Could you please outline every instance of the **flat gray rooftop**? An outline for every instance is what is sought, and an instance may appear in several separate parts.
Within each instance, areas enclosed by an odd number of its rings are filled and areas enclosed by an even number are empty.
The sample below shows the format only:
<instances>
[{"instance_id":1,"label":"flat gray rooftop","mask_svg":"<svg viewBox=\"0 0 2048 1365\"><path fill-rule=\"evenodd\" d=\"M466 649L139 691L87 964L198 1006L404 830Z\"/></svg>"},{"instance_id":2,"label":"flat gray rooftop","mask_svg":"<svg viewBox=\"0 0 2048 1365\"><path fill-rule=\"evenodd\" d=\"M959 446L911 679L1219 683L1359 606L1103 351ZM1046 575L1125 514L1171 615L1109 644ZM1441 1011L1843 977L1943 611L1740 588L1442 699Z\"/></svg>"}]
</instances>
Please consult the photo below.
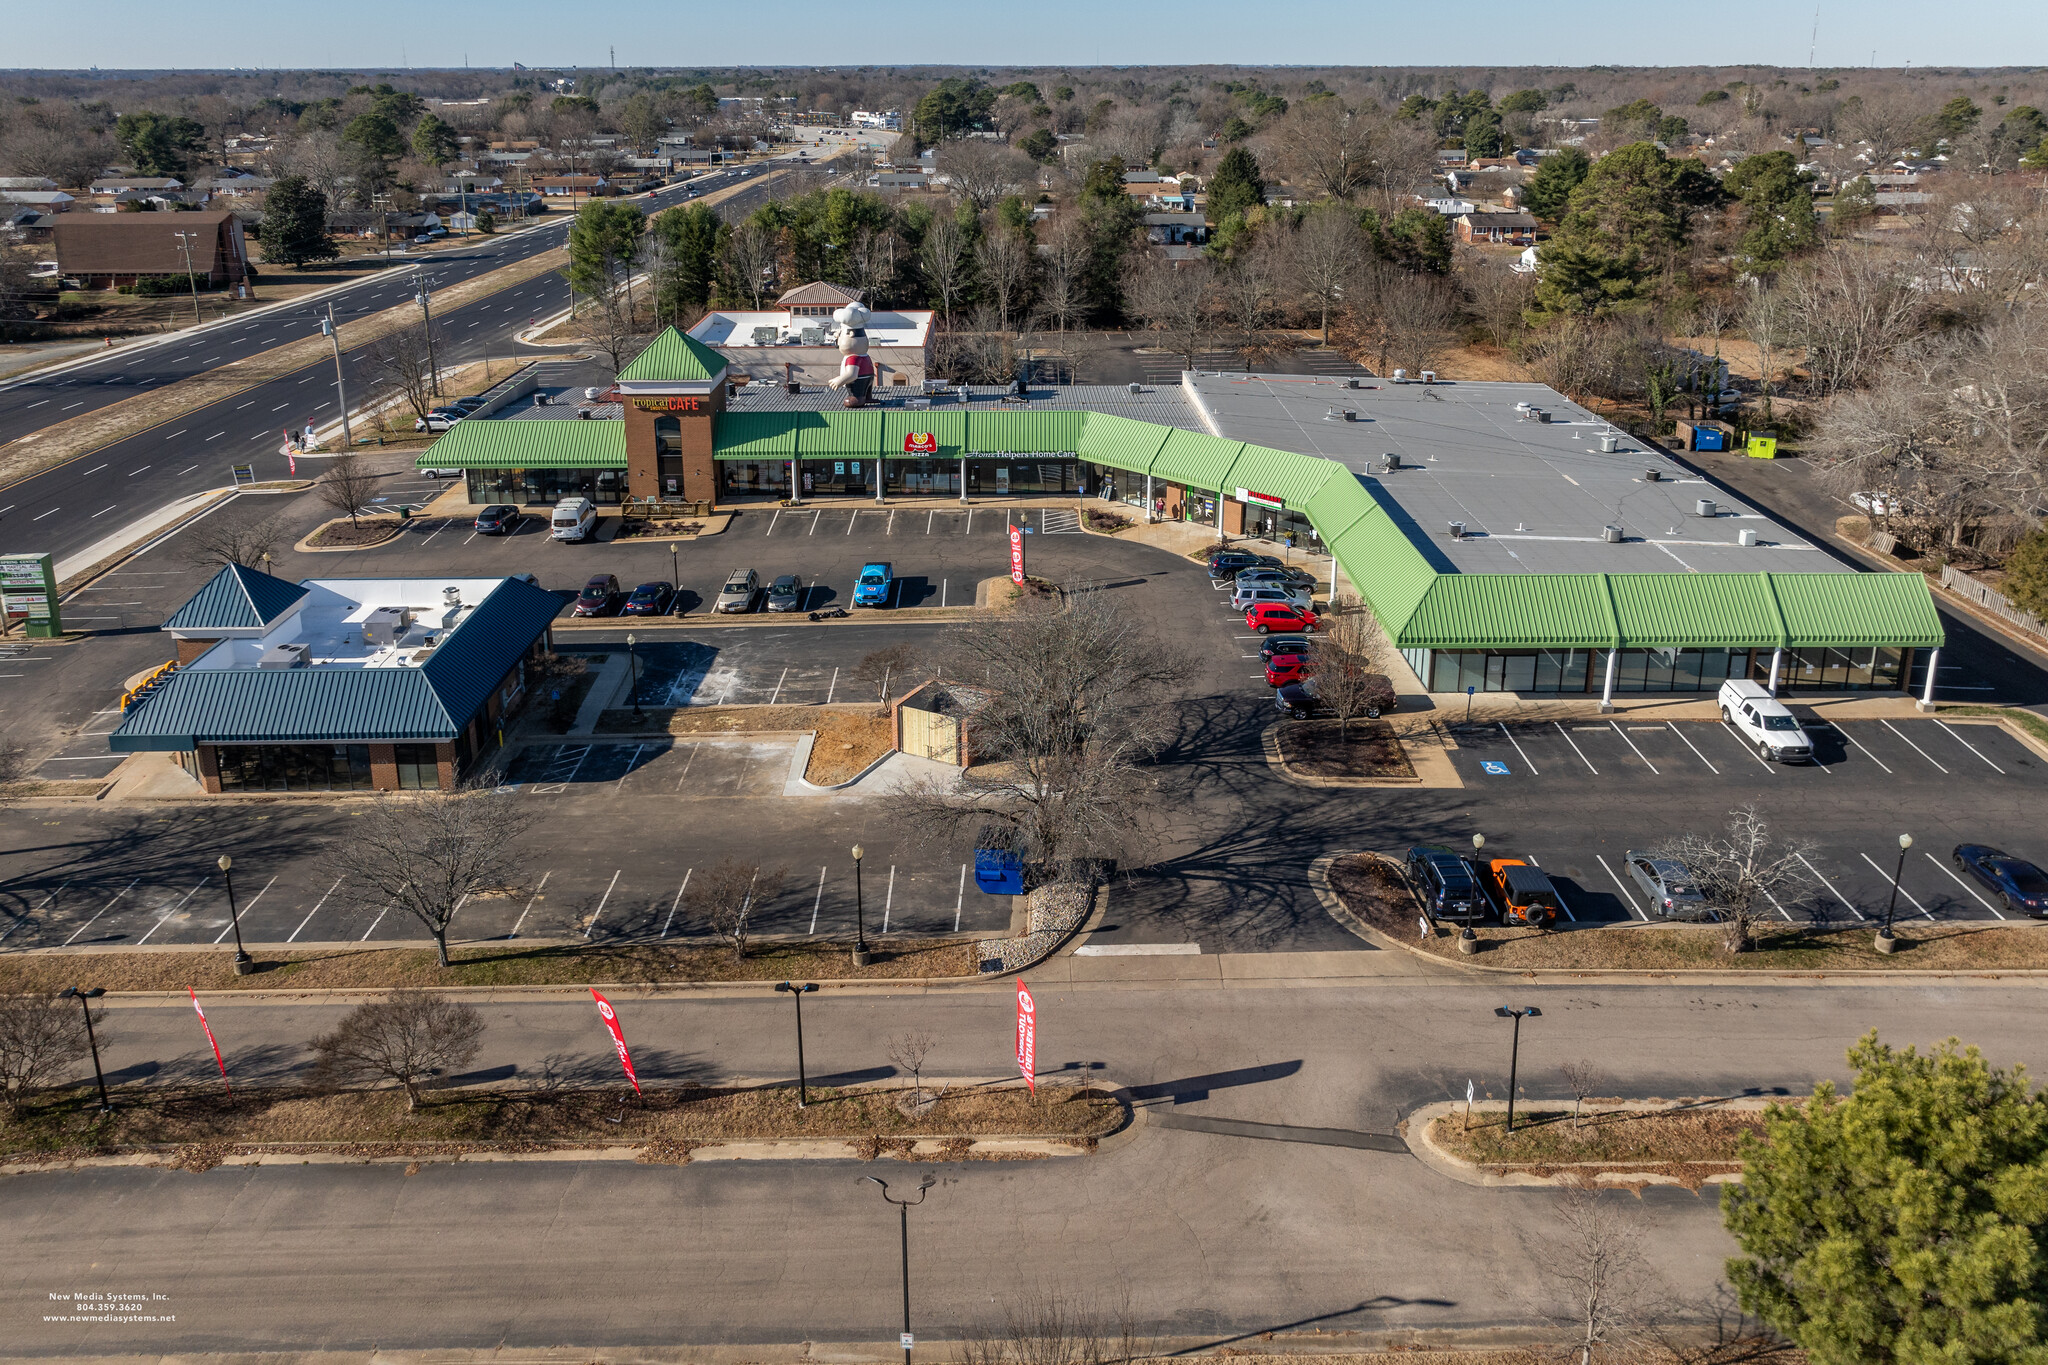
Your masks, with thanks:
<instances>
[{"instance_id":1,"label":"flat gray rooftop","mask_svg":"<svg viewBox=\"0 0 2048 1365\"><path fill-rule=\"evenodd\" d=\"M1713 572L1854 572L1833 556L1541 384L1467 382L1407 383L1362 378L1355 390L1332 378L1203 372L1191 377L1186 391L1224 438L1338 460L1354 471L1440 571L1478 573ZM1548 424L1525 419L1518 402L1549 412ZM1623 527L1622 543L1607 543L1602 529L1611 523ZM1600 451L1600 436L1611 431L1620 438L1614 453ZM1383 474L1382 459L1390 453L1400 456L1401 470ZM1701 497L1716 502L1713 518L1694 513ZM1758 532L1755 548L1737 543L1744 528ZM1464 539L1450 539L1451 522L1465 523Z\"/></svg>"},{"instance_id":2,"label":"flat gray rooftop","mask_svg":"<svg viewBox=\"0 0 2048 1365\"><path fill-rule=\"evenodd\" d=\"M1136 395L1123 385L1033 385L1023 402L1006 402L1007 386L967 386L964 396L957 386L928 396L911 389L877 388L872 407L885 410L925 407L930 410L1025 411L1068 410L1099 412L1199 432L1208 430L1181 386L1145 384ZM842 409L844 394L818 385L806 385L794 396L778 385L751 384L741 387L726 405L729 412L821 411Z\"/></svg>"}]
</instances>

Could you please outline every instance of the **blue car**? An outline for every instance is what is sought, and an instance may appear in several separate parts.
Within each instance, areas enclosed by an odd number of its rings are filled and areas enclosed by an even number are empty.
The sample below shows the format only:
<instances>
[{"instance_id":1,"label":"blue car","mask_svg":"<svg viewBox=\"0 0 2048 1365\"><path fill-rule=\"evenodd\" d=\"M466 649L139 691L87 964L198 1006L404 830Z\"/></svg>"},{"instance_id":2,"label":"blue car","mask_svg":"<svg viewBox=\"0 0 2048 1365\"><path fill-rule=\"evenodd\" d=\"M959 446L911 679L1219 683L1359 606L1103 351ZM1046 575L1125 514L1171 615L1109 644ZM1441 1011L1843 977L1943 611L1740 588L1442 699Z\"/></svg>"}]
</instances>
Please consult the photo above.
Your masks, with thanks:
<instances>
[{"instance_id":1,"label":"blue car","mask_svg":"<svg viewBox=\"0 0 2048 1365\"><path fill-rule=\"evenodd\" d=\"M867 564L861 570L857 580L853 596L853 607L885 607L889 605L893 586L893 578L890 564L884 562Z\"/></svg>"},{"instance_id":2,"label":"blue car","mask_svg":"<svg viewBox=\"0 0 2048 1365\"><path fill-rule=\"evenodd\" d=\"M2002 899L2006 911L2038 918L2048 917L2048 874L2034 864L1989 846L1962 843L1953 849L1952 858L1958 868L1971 874Z\"/></svg>"}]
</instances>

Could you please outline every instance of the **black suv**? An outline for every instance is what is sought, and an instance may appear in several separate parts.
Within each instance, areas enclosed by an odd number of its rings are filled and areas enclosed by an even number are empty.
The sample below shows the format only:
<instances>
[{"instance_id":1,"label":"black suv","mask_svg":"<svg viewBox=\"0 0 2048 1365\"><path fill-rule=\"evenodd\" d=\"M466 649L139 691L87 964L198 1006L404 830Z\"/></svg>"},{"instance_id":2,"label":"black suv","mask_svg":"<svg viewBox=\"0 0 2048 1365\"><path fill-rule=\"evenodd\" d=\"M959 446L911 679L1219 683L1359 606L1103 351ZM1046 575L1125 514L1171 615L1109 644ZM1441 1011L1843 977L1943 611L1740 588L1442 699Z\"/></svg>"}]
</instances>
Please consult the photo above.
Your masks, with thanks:
<instances>
[{"instance_id":1,"label":"black suv","mask_svg":"<svg viewBox=\"0 0 2048 1365\"><path fill-rule=\"evenodd\" d=\"M523 520L519 508L512 505L491 505L485 507L475 520L473 529L480 534L506 534L516 530Z\"/></svg>"},{"instance_id":2,"label":"black suv","mask_svg":"<svg viewBox=\"0 0 2048 1365\"><path fill-rule=\"evenodd\" d=\"M1437 919L1466 922L1487 918L1488 903L1467 861L1454 851L1440 846L1419 845L1410 849L1406 858L1406 871L1412 890L1429 914Z\"/></svg>"},{"instance_id":3,"label":"black suv","mask_svg":"<svg viewBox=\"0 0 2048 1365\"><path fill-rule=\"evenodd\" d=\"M1258 555L1241 551L1221 551L1212 556L1209 562L1208 573L1210 578L1215 581L1233 580L1238 573L1246 569L1258 567L1283 568L1282 561L1271 556Z\"/></svg>"},{"instance_id":4,"label":"black suv","mask_svg":"<svg viewBox=\"0 0 2048 1365\"><path fill-rule=\"evenodd\" d=\"M624 594L615 575L603 574L591 577L575 600L572 615L578 617L594 617L614 614Z\"/></svg>"}]
</instances>

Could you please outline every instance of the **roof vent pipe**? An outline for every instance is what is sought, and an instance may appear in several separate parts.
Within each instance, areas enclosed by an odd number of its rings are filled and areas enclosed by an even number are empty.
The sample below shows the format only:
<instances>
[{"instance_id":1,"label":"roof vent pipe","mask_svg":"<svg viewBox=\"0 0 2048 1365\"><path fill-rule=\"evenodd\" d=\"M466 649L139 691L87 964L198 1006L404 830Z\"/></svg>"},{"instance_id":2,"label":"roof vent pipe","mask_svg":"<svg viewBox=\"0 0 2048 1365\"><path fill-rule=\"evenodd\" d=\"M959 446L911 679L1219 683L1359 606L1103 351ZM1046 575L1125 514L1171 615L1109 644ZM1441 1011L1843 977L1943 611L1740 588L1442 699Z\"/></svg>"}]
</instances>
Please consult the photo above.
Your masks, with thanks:
<instances>
[{"instance_id":1,"label":"roof vent pipe","mask_svg":"<svg viewBox=\"0 0 2048 1365\"><path fill-rule=\"evenodd\" d=\"M461 591L459 586L451 585L444 588L443 597L445 606L456 607L461 606Z\"/></svg>"},{"instance_id":2,"label":"roof vent pipe","mask_svg":"<svg viewBox=\"0 0 2048 1365\"><path fill-rule=\"evenodd\" d=\"M1454 540L1462 540L1466 533L1466 523L1461 521L1454 521L1449 523L1449 530L1450 538Z\"/></svg>"},{"instance_id":3,"label":"roof vent pipe","mask_svg":"<svg viewBox=\"0 0 2048 1365\"><path fill-rule=\"evenodd\" d=\"M1142 384L1135 382L1131 382L1127 387L1129 393L1133 395L1140 395L1142 392Z\"/></svg>"},{"instance_id":4,"label":"roof vent pipe","mask_svg":"<svg viewBox=\"0 0 2048 1365\"><path fill-rule=\"evenodd\" d=\"M1610 524L1603 527L1603 539L1606 543L1615 544L1622 543L1624 538L1623 528L1619 525Z\"/></svg>"},{"instance_id":5,"label":"roof vent pipe","mask_svg":"<svg viewBox=\"0 0 2048 1365\"><path fill-rule=\"evenodd\" d=\"M1645 470L1643 478L1646 482L1655 483L1660 481L1660 471L1654 468L1650 468Z\"/></svg>"},{"instance_id":6,"label":"roof vent pipe","mask_svg":"<svg viewBox=\"0 0 2048 1365\"><path fill-rule=\"evenodd\" d=\"M1404 384L1408 381L1407 370L1404 368L1395 368L1392 374L1393 381L1398 384Z\"/></svg>"}]
</instances>

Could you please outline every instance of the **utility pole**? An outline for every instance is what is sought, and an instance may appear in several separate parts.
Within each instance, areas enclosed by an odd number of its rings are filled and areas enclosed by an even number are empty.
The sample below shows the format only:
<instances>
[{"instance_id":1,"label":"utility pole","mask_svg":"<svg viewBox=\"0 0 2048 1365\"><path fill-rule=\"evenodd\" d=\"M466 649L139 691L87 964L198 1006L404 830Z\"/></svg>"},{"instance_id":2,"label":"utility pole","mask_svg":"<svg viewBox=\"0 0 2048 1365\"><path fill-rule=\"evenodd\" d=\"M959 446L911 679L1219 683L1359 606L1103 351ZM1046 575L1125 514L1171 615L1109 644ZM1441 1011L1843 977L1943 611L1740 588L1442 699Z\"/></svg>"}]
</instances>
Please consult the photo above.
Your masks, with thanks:
<instances>
[{"instance_id":1,"label":"utility pole","mask_svg":"<svg viewBox=\"0 0 2048 1365\"><path fill-rule=\"evenodd\" d=\"M430 285L416 272L412 278L416 287L415 301L423 310L425 336L430 368L430 393L439 394L438 368L431 328L431 306Z\"/></svg>"},{"instance_id":2,"label":"utility pole","mask_svg":"<svg viewBox=\"0 0 2048 1365\"><path fill-rule=\"evenodd\" d=\"M343 367L338 335L338 327L333 314L333 306L331 302L327 305L327 317L323 321L321 330L332 342L336 373L337 402L340 410L345 450L352 450L353 444L345 393Z\"/></svg>"},{"instance_id":3,"label":"utility pole","mask_svg":"<svg viewBox=\"0 0 2048 1365\"><path fill-rule=\"evenodd\" d=\"M191 240L198 234L179 231L173 234L179 239L185 259L194 310L195 324L201 321L200 307L196 287L196 275L194 271L191 254Z\"/></svg>"}]
</instances>

